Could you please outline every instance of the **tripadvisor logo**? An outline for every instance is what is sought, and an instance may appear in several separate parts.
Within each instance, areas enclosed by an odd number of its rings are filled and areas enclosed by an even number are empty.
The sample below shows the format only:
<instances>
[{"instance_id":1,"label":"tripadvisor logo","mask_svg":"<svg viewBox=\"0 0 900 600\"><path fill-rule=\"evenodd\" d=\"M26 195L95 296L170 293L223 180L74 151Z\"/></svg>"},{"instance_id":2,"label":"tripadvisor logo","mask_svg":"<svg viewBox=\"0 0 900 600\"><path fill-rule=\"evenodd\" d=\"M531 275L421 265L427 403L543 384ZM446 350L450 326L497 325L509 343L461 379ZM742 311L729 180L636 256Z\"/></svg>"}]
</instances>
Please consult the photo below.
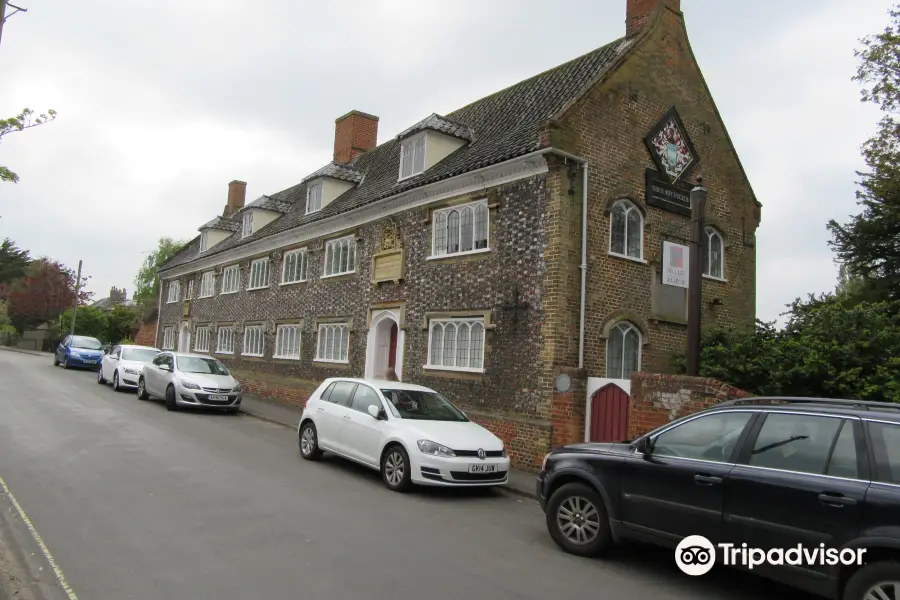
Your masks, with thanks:
<instances>
[{"instance_id":1,"label":"tripadvisor logo","mask_svg":"<svg viewBox=\"0 0 900 600\"><path fill-rule=\"evenodd\" d=\"M675 555L676 563L683 573L693 576L698 576L708 573L716 562L718 556L721 563L727 566L743 566L749 569L763 565L780 566L785 565L804 566L862 565L866 548L827 548L824 544L814 547L805 547L801 544L788 548L773 548L767 550L749 547L745 542L739 546L733 543L721 543L714 545L705 536L693 535L685 538L676 546Z\"/></svg>"}]
</instances>

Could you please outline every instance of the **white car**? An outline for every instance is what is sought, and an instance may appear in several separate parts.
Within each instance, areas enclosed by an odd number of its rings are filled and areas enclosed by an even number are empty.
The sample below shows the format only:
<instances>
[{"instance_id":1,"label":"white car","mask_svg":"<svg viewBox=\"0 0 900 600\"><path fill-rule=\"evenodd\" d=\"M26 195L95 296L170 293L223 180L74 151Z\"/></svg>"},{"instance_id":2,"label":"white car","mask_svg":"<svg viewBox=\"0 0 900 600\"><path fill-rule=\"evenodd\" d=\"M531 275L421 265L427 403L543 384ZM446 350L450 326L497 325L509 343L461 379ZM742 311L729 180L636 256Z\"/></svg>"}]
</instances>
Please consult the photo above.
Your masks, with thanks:
<instances>
[{"instance_id":1,"label":"white car","mask_svg":"<svg viewBox=\"0 0 900 600\"><path fill-rule=\"evenodd\" d=\"M114 390L118 391L124 388L132 388L136 387L141 370L144 365L154 359L161 351L155 348L135 345L118 345L102 357L98 374L98 384L105 384L110 381Z\"/></svg>"},{"instance_id":2,"label":"white car","mask_svg":"<svg viewBox=\"0 0 900 600\"><path fill-rule=\"evenodd\" d=\"M216 407L235 414L240 408L242 397L240 384L231 374L225 365L215 358L207 355L175 352L161 352L150 362L144 365L138 380L137 395L140 400L147 400L152 396L163 398L167 409L173 411L185 406L202 407Z\"/></svg>"},{"instance_id":3,"label":"white car","mask_svg":"<svg viewBox=\"0 0 900 600\"><path fill-rule=\"evenodd\" d=\"M464 413L436 391L422 386L388 381L344 378L325 379L306 403L298 428L301 455L308 460L318 459L325 450L380 471L385 485L393 491L407 491L413 484L458 487L504 485L507 481L510 462L502 441L488 430L469 420Z\"/></svg>"}]
</instances>

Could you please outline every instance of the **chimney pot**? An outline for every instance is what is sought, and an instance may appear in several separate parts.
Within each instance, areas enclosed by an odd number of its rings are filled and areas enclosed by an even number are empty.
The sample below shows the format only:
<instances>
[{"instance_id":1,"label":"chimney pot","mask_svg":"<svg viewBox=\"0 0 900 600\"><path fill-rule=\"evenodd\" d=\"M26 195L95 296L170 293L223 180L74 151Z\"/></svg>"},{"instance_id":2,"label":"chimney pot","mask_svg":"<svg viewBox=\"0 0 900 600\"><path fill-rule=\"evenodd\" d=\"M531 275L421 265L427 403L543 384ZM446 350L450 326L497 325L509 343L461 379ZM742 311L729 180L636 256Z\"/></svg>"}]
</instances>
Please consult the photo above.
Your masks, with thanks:
<instances>
[{"instance_id":1,"label":"chimney pot","mask_svg":"<svg viewBox=\"0 0 900 600\"><path fill-rule=\"evenodd\" d=\"M626 0L626 37L632 37L640 33L649 22L655 11L663 5L667 6L676 12L680 12L680 0Z\"/></svg>"},{"instance_id":2,"label":"chimney pot","mask_svg":"<svg viewBox=\"0 0 900 600\"><path fill-rule=\"evenodd\" d=\"M379 118L375 116L355 110L353 110L335 120L334 162L343 164L352 161L355 157L376 147L377 143L377 131Z\"/></svg>"},{"instance_id":3,"label":"chimney pot","mask_svg":"<svg viewBox=\"0 0 900 600\"><path fill-rule=\"evenodd\" d=\"M242 181L235 180L228 183L228 192L227 201L224 213L224 217L230 217L244 207L247 183Z\"/></svg>"}]
</instances>

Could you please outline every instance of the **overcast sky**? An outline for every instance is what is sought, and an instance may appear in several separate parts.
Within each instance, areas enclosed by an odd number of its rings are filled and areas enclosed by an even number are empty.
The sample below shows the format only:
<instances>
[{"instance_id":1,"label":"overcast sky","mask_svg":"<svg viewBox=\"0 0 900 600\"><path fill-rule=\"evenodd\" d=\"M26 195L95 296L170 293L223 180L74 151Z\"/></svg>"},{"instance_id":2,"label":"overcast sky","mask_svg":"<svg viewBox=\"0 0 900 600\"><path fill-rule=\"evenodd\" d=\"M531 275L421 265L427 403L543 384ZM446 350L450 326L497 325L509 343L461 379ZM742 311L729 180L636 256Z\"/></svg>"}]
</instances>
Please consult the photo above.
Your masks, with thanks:
<instances>
[{"instance_id":1,"label":"overcast sky","mask_svg":"<svg viewBox=\"0 0 900 600\"><path fill-rule=\"evenodd\" d=\"M624 34L625 0L571 0L563 4L537 0L347 0L335 3L283 0L17 0L29 10L8 19L0 46L0 116L10 116L23 107L58 110L58 120L46 126L7 136L0 148L0 163L19 173L20 184L0 183L0 238L10 236L22 247L75 267L81 258L95 298L107 297L110 286L126 287L131 298L134 274L161 234L190 240L200 225L222 211L230 179L248 181L247 201L288 188L331 159L335 118L354 108L380 116L379 143L433 112L445 113L598 47ZM758 317L773 320L794 297L833 289L836 273L824 223L856 212L854 192L860 144L873 133L878 110L859 102L859 87L852 81L859 38L885 27L890 0L757 0L753 2L681 0L692 46L764 211L758 235Z\"/></svg>"}]
</instances>

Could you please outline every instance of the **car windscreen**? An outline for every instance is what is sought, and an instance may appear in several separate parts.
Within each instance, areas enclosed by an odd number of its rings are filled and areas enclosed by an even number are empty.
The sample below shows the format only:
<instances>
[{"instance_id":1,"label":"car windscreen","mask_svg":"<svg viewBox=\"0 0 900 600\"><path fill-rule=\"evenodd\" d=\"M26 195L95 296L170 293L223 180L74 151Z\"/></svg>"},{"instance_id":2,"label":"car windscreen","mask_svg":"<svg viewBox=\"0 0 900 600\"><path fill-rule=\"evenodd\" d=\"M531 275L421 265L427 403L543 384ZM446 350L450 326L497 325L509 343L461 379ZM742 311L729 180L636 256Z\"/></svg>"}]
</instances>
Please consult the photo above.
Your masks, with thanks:
<instances>
[{"instance_id":1,"label":"car windscreen","mask_svg":"<svg viewBox=\"0 0 900 600\"><path fill-rule=\"evenodd\" d=\"M100 341L95 338L82 336L73 336L72 339L71 347L92 350L101 350L103 346Z\"/></svg>"},{"instance_id":2,"label":"car windscreen","mask_svg":"<svg viewBox=\"0 0 900 600\"><path fill-rule=\"evenodd\" d=\"M438 393L414 390L390 389L382 389L381 392L388 401L394 415L406 419L441 421L464 422L468 421L464 414Z\"/></svg>"},{"instance_id":3,"label":"car windscreen","mask_svg":"<svg viewBox=\"0 0 900 600\"><path fill-rule=\"evenodd\" d=\"M152 349L136 348L125 348L122 352L122 360L145 362L149 362L161 352Z\"/></svg>"},{"instance_id":4,"label":"car windscreen","mask_svg":"<svg viewBox=\"0 0 900 600\"><path fill-rule=\"evenodd\" d=\"M213 358L197 357L177 357L177 366L180 371L187 373L209 374L216 375L228 375L230 374L226 367L219 361Z\"/></svg>"}]
</instances>

